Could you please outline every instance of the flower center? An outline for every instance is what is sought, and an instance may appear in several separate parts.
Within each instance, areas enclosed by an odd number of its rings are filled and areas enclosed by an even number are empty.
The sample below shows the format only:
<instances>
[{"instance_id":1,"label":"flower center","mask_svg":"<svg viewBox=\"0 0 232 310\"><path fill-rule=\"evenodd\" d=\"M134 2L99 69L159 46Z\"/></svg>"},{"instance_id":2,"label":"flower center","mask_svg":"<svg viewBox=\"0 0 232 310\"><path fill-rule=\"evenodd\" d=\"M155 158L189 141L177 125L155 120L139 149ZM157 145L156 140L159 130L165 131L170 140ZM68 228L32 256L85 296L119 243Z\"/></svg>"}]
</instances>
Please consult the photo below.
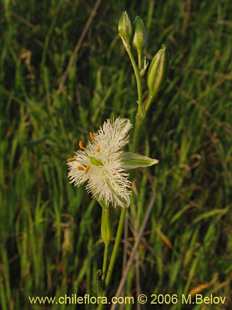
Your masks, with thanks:
<instances>
[{"instance_id":1,"label":"flower center","mask_svg":"<svg viewBox=\"0 0 232 310\"><path fill-rule=\"evenodd\" d=\"M89 157L91 164L93 164L95 166L103 166L103 165L102 161L94 157L90 156Z\"/></svg>"}]
</instances>

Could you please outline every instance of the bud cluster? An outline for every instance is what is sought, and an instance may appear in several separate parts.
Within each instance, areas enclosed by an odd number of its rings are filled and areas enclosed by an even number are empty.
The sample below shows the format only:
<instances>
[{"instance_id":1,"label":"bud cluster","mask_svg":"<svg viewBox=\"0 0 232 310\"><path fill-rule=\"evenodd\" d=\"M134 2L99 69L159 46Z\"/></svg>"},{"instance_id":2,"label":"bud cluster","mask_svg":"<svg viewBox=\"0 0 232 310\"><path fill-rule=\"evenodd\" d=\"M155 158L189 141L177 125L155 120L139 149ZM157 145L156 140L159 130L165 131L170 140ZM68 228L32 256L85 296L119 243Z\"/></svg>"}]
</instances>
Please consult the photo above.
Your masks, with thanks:
<instances>
[{"instance_id":1,"label":"bud cluster","mask_svg":"<svg viewBox=\"0 0 232 310\"><path fill-rule=\"evenodd\" d=\"M147 76L148 101L145 105L144 109L146 112L151 103L157 95L161 87L164 76L165 69L166 65L166 48L162 47L153 57L150 63L149 68L148 66L146 58L144 55L144 51L146 44L147 39L147 35L146 28L143 21L141 17L137 16L134 21L134 25L132 25L131 21L126 11L124 11L121 16L119 20L118 27L118 32L121 39L131 59L132 58L131 45L135 48L138 58L138 62L137 67L141 79L147 70Z\"/></svg>"}]
</instances>

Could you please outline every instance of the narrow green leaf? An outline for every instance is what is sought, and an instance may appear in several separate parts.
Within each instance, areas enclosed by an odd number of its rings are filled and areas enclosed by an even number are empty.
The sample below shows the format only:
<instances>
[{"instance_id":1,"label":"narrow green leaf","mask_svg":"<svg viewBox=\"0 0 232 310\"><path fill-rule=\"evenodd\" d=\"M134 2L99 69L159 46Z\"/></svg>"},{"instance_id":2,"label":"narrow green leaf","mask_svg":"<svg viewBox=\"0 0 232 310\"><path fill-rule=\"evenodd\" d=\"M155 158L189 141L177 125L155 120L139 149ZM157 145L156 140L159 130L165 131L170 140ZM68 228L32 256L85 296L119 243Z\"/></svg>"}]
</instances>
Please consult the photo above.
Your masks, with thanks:
<instances>
[{"instance_id":1,"label":"narrow green leaf","mask_svg":"<svg viewBox=\"0 0 232 310\"><path fill-rule=\"evenodd\" d=\"M132 169L148 167L154 165L158 163L158 161L157 159L153 159L149 157L135 153L129 152L124 152L122 155L122 162L123 168L127 170Z\"/></svg>"},{"instance_id":2,"label":"narrow green leaf","mask_svg":"<svg viewBox=\"0 0 232 310\"><path fill-rule=\"evenodd\" d=\"M202 214L195 218L195 220L193 222L194 224L199 222L203 220L207 220L209 218L214 217L218 217L222 216L228 212L228 208L224 208L226 209L217 209L206 212Z\"/></svg>"}]
</instances>

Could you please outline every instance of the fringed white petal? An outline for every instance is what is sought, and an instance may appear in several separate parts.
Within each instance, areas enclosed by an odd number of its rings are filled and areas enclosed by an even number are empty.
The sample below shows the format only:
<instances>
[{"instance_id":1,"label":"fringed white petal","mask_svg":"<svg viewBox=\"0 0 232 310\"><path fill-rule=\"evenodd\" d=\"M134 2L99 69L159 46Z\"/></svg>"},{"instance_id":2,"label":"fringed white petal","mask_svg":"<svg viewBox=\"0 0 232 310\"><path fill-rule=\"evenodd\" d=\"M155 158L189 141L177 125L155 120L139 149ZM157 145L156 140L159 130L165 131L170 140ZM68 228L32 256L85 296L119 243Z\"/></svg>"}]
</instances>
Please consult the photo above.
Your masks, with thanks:
<instances>
[{"instance_id":1,"label":"fringed white petal","mask_svg":"<svg viewBox=\"0 0 232 310\"><path fill-rule=\"evenodd\" d=\"M95 199L102 200L109 205L125 207L130 205L131 183L128 178L128 175L122 167L121 160L122 148L129 142L129 131L132 126L128 119L117 118L116 120L107 120L94 136L94 138L88 144L85 150L76 152L73 160L68 163L69 172L68 175L70 182L75 184L77 187L87 182L86 186L87 190L92 194ZM95 159L94 161L90 158Z\"/></svg>"}]
</instances>

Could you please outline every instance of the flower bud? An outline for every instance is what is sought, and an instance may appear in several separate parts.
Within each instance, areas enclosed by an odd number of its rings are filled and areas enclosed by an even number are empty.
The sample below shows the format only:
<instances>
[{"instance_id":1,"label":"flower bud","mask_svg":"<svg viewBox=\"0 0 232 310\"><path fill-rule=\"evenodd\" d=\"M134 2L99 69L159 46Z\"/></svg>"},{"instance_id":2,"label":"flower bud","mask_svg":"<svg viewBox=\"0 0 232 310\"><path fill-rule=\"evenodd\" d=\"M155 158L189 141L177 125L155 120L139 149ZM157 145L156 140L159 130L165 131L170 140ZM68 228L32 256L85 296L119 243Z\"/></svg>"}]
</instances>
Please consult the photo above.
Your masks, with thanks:
<instances>
[{"instance_id":1,"label":"flower bud","mask_svg":"<svg viewBox=\"0 0 232 310\"><path fill-rule=\"evenodd\" d=\"M141 52L145 44L146 39L146 35L145 26L142 19L138 16L135 19L135 30L133 40L133 44L136 49L137 49L138 53L142 53Z\"/></svg>"},{"instance_id":2,"label":"flower bud","mask_svg":"<svg viewBox=\"0 0 232 310\"><path fill-rule=\"evenodd\" d=\"M128 15L126 11L124 11L121 16L119 20L118 27L118 32L121 37L128 42L130 41L132 34L132 25Z\"/></svg>"},{"instance_id":3,"label":"flower bud","mask_svg":"<svg viewBox=\"0 0 232 310\"><path fill-rule=\"evenodd\" d=\"M109 207L104 205L105 204L101 203L102 207L101 227L101 237L104 243L107 244L110 242L111 238L111 229L110 220Z\"/></svg>"},{"instance_id":4,"label":"flower bud","mask_svg":"<svg viewBox=\"0 0 232 310\"><path fill-rule=\"evenodd\" d=\"M166 55L165 57L166 52L166 48L162 47L155 55L149 67L147 79L147 84L149 92L149 96L153 98L156 96L159 90L164 76L165 69L165 65Z\"/></svg>"},{"instance_id":5,"label":"flower bud","mask_svg":"<svg viewBox=\"0 0 232 310\"><path fill-rule=\"evenodd\" d=\"M72 233L70 227L66 227L64 230L64 238L62 246L64 253L68 253L72 252L72 246L73 242L72 237Z\"/></svg>"}]
</instances>

